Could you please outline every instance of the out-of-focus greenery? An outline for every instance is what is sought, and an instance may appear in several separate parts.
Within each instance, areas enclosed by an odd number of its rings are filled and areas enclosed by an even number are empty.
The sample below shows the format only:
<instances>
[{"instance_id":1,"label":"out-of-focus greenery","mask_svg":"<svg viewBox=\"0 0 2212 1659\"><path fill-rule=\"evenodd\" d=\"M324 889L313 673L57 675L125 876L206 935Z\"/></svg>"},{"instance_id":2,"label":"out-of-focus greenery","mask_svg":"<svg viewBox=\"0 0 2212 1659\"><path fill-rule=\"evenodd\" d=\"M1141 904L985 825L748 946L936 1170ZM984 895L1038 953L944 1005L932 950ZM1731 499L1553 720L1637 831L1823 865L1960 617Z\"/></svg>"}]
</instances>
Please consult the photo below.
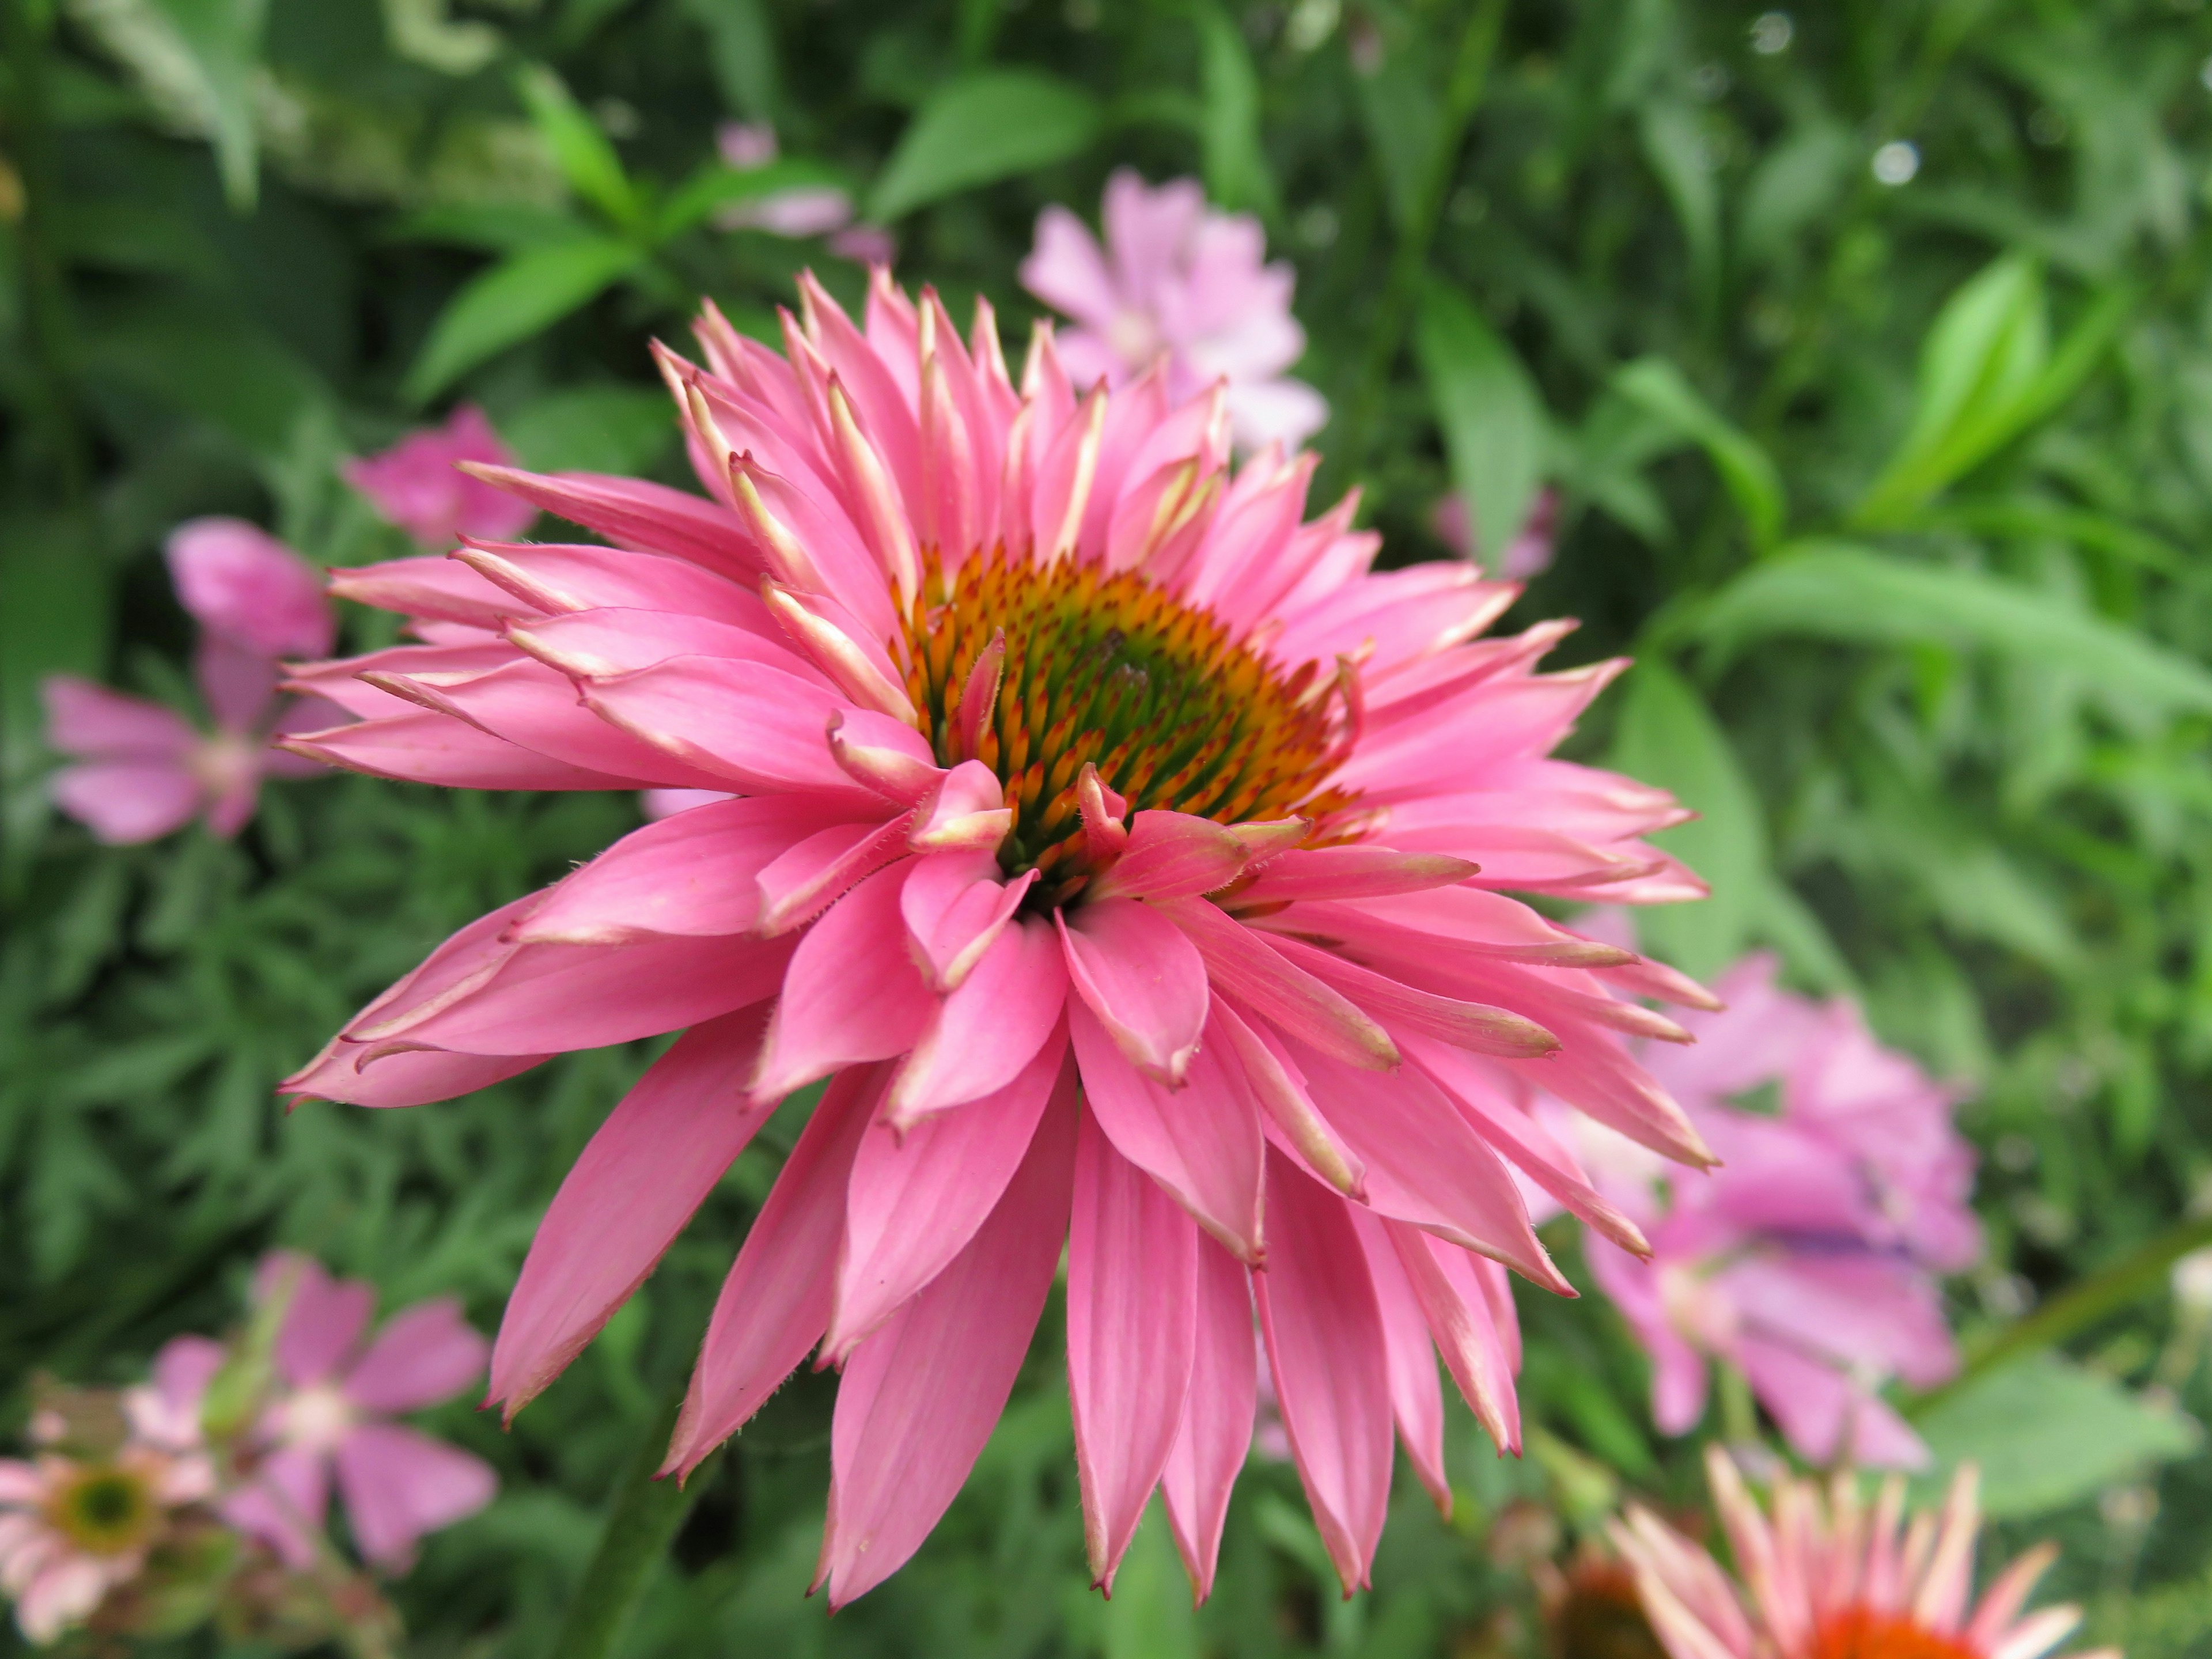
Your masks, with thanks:
<instances>
[{"instance_id":1,"label":"out-of-focus greenery","mask_svg":"<svg viewBox=\"0 0 2212 1659\"><path fill-rule=\"evenodd\" d=\"M2212 1636L2212 1476L2179 1408L2212 1405L2201 1361L2211 1313L2168 1305L2160 1242L2212 1194L2212 16L2197 0L1892 0L1765 12L1714 0L1221 5L1191 0L8 0L0 85L1 714L6 793L0 883L0 1366L125 1380L169 1334L222 1321L256 1251L298 1244L404 1299L451 1289L493 1324L542 1205L644 1052L580 1055L463 1102L398 1113L277 1106L271 1083L447 930L584 858L635 820L627 799L462 797L348 778L276 787L245 837L104 851L44 808L33 684L60 668L188 701L159 538L191 514L244 512L326 563L401 553L335 468L465 394L536 465L682 474L644 341L679 336L699 292L763 331L802 263L852 298L862 276L818 244L713 228L720 210L769 187L836 182L897 234L902 277L994 300L1017 344L1030 315L1013 274L1045 202L1091 210L1112 166L1200 177L1297 266L1308 378L1333 401L1324 483L1361 485L1393 562L1443 556L1427 515L1456 481L1493 546L1546 481L1562 491L1560 554L1516 614L1583 617L1570 657L1639 656L1581 741L1704 811L1673 836L1716 894L1650 927L1656 946L1699 973L1765 943L1802 986L1862 995L1880 1032L1971 1089L1990 1261L1954 1292L1970 1352L2043 1303L2053 1313L1922 1418L1934 1443L2002 1470L2008 1534L2058 1533L2069 1583L2140 1659L2201 1651ZM824 1482L829 1383L804 1375L739 1439L687 1521L620 1650L628 1654L1488 1655L1537 1643L1525 1568L1630 1487L1691 1498L1694 1459L1649 1431L1640 1364L1608 1309L1525 1296L1531 1455L1504 1464L1455 1416L1455 1516L1442 1524L1405 1478L1369 1596L1340 1602L1287 1468L1256 1462L1238 1495L1217 1599L1194 1615L1162 1527L1147 1526L1109 1606L1085 1589L1066 1413L1049 1340L963 1498L912 1567L832 1622L806 1601ZM420 1655L547 1653L616 1483L687 1361L714 1288L792 1130L748 1152L647 1291L508 1436L457 1409L440 1427L498 1462L501 1500L430 1546L399 1595ZM732 117L775 123L786 160L758 176L720 166L714 128Z\"/></svg>"}]
</instances>

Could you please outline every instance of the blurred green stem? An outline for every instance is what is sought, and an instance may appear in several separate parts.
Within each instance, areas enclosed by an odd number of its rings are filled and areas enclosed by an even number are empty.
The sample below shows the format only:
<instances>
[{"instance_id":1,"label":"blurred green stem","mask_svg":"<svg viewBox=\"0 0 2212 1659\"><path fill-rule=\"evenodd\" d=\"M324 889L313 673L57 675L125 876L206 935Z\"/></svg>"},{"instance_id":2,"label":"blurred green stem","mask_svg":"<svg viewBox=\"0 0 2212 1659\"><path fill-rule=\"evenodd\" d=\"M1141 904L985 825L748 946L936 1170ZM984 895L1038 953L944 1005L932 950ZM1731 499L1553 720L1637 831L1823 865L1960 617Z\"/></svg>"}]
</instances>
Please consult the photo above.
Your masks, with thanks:
<instances>
[{"instance_id":1,"label":"blurred green stem","mask_svg":"<svg viewBox=\"0 0 2212 1659\"><path fill-rule=\"evenodd\" d=\"M1908 1409L1917 1416L1973 1379L2020 1356L2060 1344L2163 1286L2174 1263L2195 1250L2212 1245L2212 1215L2187 1219L2154 1238L2114 1264L2081 1279L2041 1305L2036 1311L1972 1347L1957 1380L1918 1398Z\"/></svg>"},{"instance_id":2,"label":"blurred green stem","mask_svg":"<svg viewBox=\"0 0 2212 1659\"><path fill-rule=\"evenodd\" d=\"M603 1659L612 1653L654 1573L696 1499L717 1473L722 1451L714 1453L681 1485L674 1479L657 1479L684 1398L688 1378L681 1380L654 1418L615 1493L599 1545L576 1589L552 1659Z\"/></svg>"},{"instance_id":3,"label":"blurred green stem","mask_svg":"<svg viewBox=\"0 0 2212 1659\"><path fill-rule=\"evenodd\" d=\"M1471 13L1460 40L1447 89L1443 118L1415 208L1399 240L1360 373L1340 434L1339 467L1355 477L1365 469L1391 373L1405 340L1407 325L1418 305L1430 254L1457 168L1467 133L1481 102L1506 11L1505 0L1480 0Z\"/></svg>"}]
</instances>

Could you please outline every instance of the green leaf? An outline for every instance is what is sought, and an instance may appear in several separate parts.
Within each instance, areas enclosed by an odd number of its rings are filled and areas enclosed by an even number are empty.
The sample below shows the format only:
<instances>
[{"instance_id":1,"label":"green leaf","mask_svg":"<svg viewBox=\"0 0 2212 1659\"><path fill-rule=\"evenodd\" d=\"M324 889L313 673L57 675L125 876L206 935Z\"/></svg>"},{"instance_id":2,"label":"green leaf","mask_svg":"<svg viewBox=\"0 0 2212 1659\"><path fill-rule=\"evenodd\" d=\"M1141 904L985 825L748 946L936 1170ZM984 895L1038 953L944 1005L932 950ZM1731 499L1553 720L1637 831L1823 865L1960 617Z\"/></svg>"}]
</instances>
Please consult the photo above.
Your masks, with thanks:
<instances>
[{"instance_id":1,"label":"green leaf","mask_svg":"<svg viewBox=\"0 0 2212 1659\"><path fill-rule=\"evenodd\" d=\"M1523 526L1540 484L1547 442L1547 422L1539 392L1509 344L1495 332L1464 295L1439 281L1428 287L1417 322L1416 349L1443 439L1455 487L1465 500L1474 528L1477 557L1495 560Z\"/></svg>"},{"instance_id":2,"label":"green leaf","mask_svg":"<svg viewBox=\"0 0 2212 1659\"><path fill-rule=\"evenodd\" d=\"M1200 1640L1189 1583L1176 1556L1163 1508L1156 1498L1147 1510L1115 1577L1113 1597L1100 1610L1104 1659L1199 1659L1205 1650Z\"/></svg>"},{"instance_id":3,"label":"green leaf","mask_svg":"<svg viewBox=\"0 0 2212 1659\"><path fill-rule=\"evenodd\" d=\"M1718 305L1721 258L1720 199L1698 115L1693 106L1671 100L1647 105L1639 126L1644 155L1672 204L1687 249L1693 282L1703 307L1709 312Z\"/></svg>"},{"instance_id":4,"label":"green leaf","mask_svg":"<svg viewBox=\"0 0 2212 1659\"><path fill-rule=\"evenodd\" d=\"M1425 74L1420 53L1400 49L1356 77L1361 110L1382 180L1393 223L1401 231L1412 224L1418 213L1444 118L1437 91Z\"/></svg>"},{"instance_id":5,"label":"green leaf","mask_svg":"<svg viewBox=\"0 0 2212 1659\"><path fill-rule=\"evenodd\" d=\"M1763 267L1779 257L1797 235L1831 208L1845 186L1862 153L1861 145L1846 125L1824 118L1813 119L1794 131L1767 152L1746 182L1737 222L1738 256L1746 266Z\"/></svg>"},{"instance_id":6,"label":"green leaf","mask_svg":"<svg viewBox=\"0 0 2212 1659\"><path fill-rule=\"evenodd\" d=\"M1928 643L1984 649L2080 672L2102 698L2156 711L2212 710L2212 672L2132 631L2051 593L2021 586L1980 571L1908 562L1850 544L1809 541L1745 572L1710 601L1695 623L1699 633L1726 656L1749 641L1780 635L1809 636L1862 644Z\"/></svg>"},{"instance_id":7,"label":"green leaf","mask_svg":"<svg viewBox=\"0 0 2212 1659\"><path fill-rule=\"evenodd\" d=\"M49 673L69 672L97 678L106 666L112 623L112 575L86 535L83 522L69 518L11 514L0 520L0 783L11 787L26 782L43 758L39 683Z\"/></svg>"},{"instance_id":8,"label":"green leaf","mask_svg":"<svg viewBox=\"0 0 2212 1659\"><path fill-rule=\"evenodd\" d=\"M643 263L643 252L627 241L593 237L521 252L479 274L462 288L437 319L403 387L403 395L416 405L428 402L464 374L499 352L543 331L592 300Z\"/></svg>"},{"instance_id":9,"label":"green leaf","mask_svg":"<svg viewBox=\"0 0 2212 1659\"><path fill-rule=\"evenodd\" d=\"M1088 149L1100 130L1100 108L1089 92L1054 76L1024 69L981 71L948 82L930 97L902 135L869 198L867 217L885 224L916 209L959 192L1066 161Z\"/></svg>"},{"instance_id":10,"label":"green leaf","mask_svg":"<svg viewBox=\"0 0 2212 1659\"><path fill-rule=\"evenodd\" d=\"M1208 197L1225 209L1267 211L1274 206L1274 189L1261 143L1260 84L1244 37L1218 5L1206 5L1197 12L1203 94L1200 134L1204 179Z\"/></svg>"},{"instance_id":11,"label":"green leaf","mask_svg":"<svg viewBox=\"0 0 2212 1659\"><path fill-rule=\"evenodd\" d=\"M268 8L267 0L153 0L153 4L173 30L198 84L196 90L213 144L227 201L240 213L252 209L258 192L258 143L253 101L255 77L260 67Z\"/></svg>"},{"instance_id":12,"label":"green leaf","mask_svg":"<svg viewBox=\"0 0 2212 1659\"><path fill-rule=\"evenodd\" d=\"M1685 439L1704 447L1746 521L1754 549L1764 552L1778 539L1786 519L1786 495L1779 471L1761 446L1711 407L1675 365L1662 357L1645 357L1622 368L1613 382L1613 389Z\"/></svg>"},{"instance_id":13,"label":"green leaf","mask_svg":"<svg viewBox=\"0 0 2212 1659\"><path fill-rule=\"evenodd\" d=\"M702 167L666 200L657 218L657 236L668 239L696 226L721 209L793 188L824 185L844 189L847 179L835 169L809 160L787 157L753 169L739 170L714 162Z\"/></svg>"},{"instance_id":14,"label":"green leaf","mask_svg":"<svg viewBox=\"0 0 2212 1659\"><path fill-rule=\"evenodd\" d=\"M617 225L635 228L643 219L643 204L608 138L591 117L576 103L558 76L543 64L526 64L515 73L515 87L537 127L550 149L562 174L576 194L596 206Z\"/></svg>"},{"instance_id":15,"label":"green leaf","mask_svg":"<svg viewBox=\"0 0 2212 1659\"><path fill-rule=\"evenodd\" d=\"M473 248L489 252L509 252L575 240L592 234L588 227L570 211L521 203L437 204L410 214L392 226L388 235L395 241L417 240Z\"/></svg>"},{"instance_id":16,"label":"green leaf","mask_svg":"<svg viewBox=\"0 0 2212 1659\"><path fill-rule=\"evenodd\" d=\"M88 362L102 379L133 386L210 422L264 465L282 462L290 454L302 423L328 413L335 401L328 386L292 349L252 319L218 300L180 290L131 301L102 313L88 338Z\"/></svg>"},{"instance_id":17,"label":"green leaf","mask_svg":"<svg viewBox=\"0 0 2212 1659\"><path fill-rule=\"evenodd\" d=\"M668 396L662 387L622 385L583 386L563 388L540 397L500 421L500 430L524 465L538 471L591 471L631 474L648 472L675 441L675 417Z\"/></svg>"},{"instance_id":18,"label":"green leaf","mask_svg":"<svg viewBox=\"0 0 2212 1659\"><path fill-rule=\"evenodd\" d=\"M763 0L684 0L685 11L708 33L710 65L725 104L750 121L763 122L774 119L776 100L776 64L773 36Z\"/></svg>"},{"instance_id":19,"label":"green leaf","mask_svg":"<svg viewBox=\"0 0 2212 1659\"><path fill-rule=\"evenodd\" d=\"M1915 1422L1944 1472L1968 1461L1979 1465L1984 1511L1994 1518L2018 1518L2043 1514L2083 1500L2153 1464L2191 1455L2203 1443L2197 1422L2172 1408L2158 1407L2061 1356L2045 1352L1988 1372L1946 1396Z\"/></svg>"},{"instance_id":20,"label":"green leaf","mask_svg":"<svg viewBox=\"0 0 2212 1659\"><path fill-rule=\"evenodd\" d=\"M1709 884L1712 896L1699 903L1655 907L1638 915L1638 932L1654 951L1695 976L1714 975L1738 955L1768 903L1771 881L1764 811L1729 743L1694 689L1662 660L1648 657L1637 663L1627 677L1609 768L1670 791L1699 817L1651 837L1654 842L1680 859Z\"/></svg>"}]
</instances>

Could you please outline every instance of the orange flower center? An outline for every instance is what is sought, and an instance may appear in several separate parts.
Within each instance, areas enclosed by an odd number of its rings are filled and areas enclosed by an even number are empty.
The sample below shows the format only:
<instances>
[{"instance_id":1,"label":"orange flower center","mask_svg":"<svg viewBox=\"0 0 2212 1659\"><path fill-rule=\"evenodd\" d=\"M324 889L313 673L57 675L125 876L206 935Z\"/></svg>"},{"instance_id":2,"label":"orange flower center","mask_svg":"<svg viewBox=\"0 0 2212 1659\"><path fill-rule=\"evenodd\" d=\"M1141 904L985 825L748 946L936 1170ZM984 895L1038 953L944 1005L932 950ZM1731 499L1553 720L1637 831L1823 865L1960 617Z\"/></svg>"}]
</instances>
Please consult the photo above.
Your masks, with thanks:
<instances>
[{"instance_id":1,"label":"orange flower center","mask_svg":"<svg viewBox=\"0 0 2212 1659\"><path fill-rule=\"evenodd\" d=\"M1974 1650L1954 1636L1934 1631L1899 1615L1856 1607L1830 1618L1817 1631L1809 1659L1980 1659Z\"/></svg>"},{"instance_id":2,"label":"orange flower center","mask_svg":"<svg viewBox=\"0 0 2212 1659\"><path fill-rule=\"evenodd\" d=\"M149 1483L137 1473L112 1465L95 1465L85 1468L64 1482L46 1503L48 1521L85 1553L104 1556L126 1553L142 1544L151 1530L158 1511Z\"/></svg>"},{"instance_id":3,"label":"orange flower center","mask_svg":"<svg viewBox=\"0 0 2212 1659\"><path fill-rule=\"evenodd\" d=\"M1039 901L1050 907L1074 898L1090 875L1075 788L1085 763L1134 810L1166 809L1228 823L1302 816L1314 820L1314 842L1344 826L1356 797L1326 782L1341 759L1343 677L1324 678L1310 662L1285 677L1206 611L1186 605L1138 574L1065 561L1048 567L994 551L968 559L949 577L933 556L907 619L907 690L941 765L976 758L997 773L1016 818L1000 859L1009 875L1037 867ZM995 699L989 699L989 652L1002 632L1005 643ZM974 681L982 702L972 738L961 714Z\"/></svg>"}]
</instances>

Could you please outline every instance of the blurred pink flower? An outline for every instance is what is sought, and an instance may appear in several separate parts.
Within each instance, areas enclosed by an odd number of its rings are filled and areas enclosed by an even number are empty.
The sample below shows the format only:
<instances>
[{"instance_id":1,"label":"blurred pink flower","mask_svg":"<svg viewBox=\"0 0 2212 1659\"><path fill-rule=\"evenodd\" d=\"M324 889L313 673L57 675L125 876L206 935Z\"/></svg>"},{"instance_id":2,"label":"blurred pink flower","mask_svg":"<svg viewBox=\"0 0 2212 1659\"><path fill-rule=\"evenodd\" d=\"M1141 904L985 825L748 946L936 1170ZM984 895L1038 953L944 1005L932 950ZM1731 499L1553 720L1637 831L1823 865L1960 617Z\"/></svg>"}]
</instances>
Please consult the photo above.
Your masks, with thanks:
<instances>
[{"instance_id":1,"label":"blurred pink flower","mask_svg":"<svg viewBox=\"0 0 2212 1659\"><path fill-rule=\"evenodd\" d=\"M514 458L479 408L466 404L455 408L443 428L418 430L379 454L347 462L342 470L346 481L368 498L381 518L404 530L425 550L442 552L464 535L496 540L517 537L537 520L538 508L459 470L459 462L510 465Z\"/></svg>"},{"instance_id":2,"label":"blurred pink flower","mask_svg":"<svg viewBox=\"0 0 2212 1659\"><path fill-rule=\"evenodd\" d=\"M1546 571L1553 562L1558 504L1557 490L1547 487L1539 493L1522 528L1492 568L1475 545L1473 523L1464 498L1455 492L1439 498L1431 512L1430 525L1433 533L1462 559L1482 566L1499 580L1525 581Z\"/></svg>"},{"instance_id":3,"label":"blurred pink flower","mask_svg":"<svg viewBox=\"0 0 2212 1659\"><path fill-rule=\"evenodd\" d=\"M132 1437L110 1456L88 1458L42 1451L30 1460L0 1459L0 1589L15 1601L17 1621L26 1638L35 1644L48 1644L94 1612L112 1589L137 1576L174 1510L207 1497L213 1490L213 1471L206 1457Z\"/></svg>"},{"instance_id":4,"label":"blurred pink flower","mask_svg":"<svg viewBox=\"0 0 2212 1659\"><path fill-rule=\"evenodd\" d=\"M54 804L111 845L156 840L198 816L217 836L232 836L252 817L263 776L314 776L322 767L270 745L272 734L325 727L343 712L313 699L288 702L280 697L281 657L328 652L336 630L319 574L295 553L251 524L230 519L201 519L179 526L167 544L167 560L180 603L202 624L194 659L195 677L214 726L203 732L171 708L69 674L48 676L40 684L48 747L77 763L56 772L47 786Z\"/></svg>"},{"instance_id":5,"label":"blurred pink flower","mask_svg":"<svg viewBox=\"0 0 2212 1659\"><path fill-rule=\"evenodd\" d=\"M1761 1506L1726 1453L1711 1447L1705 1460L1714 1498L1741 1582L1730 1577L1706 1549L1638 1504L1608 1527L1614 1544L1633 1571L1644 1613L1671 1659L2039 1659L2063 1643L2081 1620L2079 1607L2059 1605L2021 1616L2035 1583L2057 1557L2048 1543L2030 1551L1995 1576L1978 1604L1972 1599L1978 1514L1974 1468L1960 1468L1940 1513L1907 1514L1904 1482L1893 1475L1869 1506L1850 1474L1837 1474L1825 1495L1815 1482L1784 1477L1776 1482L1769 1504ZM2105 1648L2076 1659L2119 1659L2118 1650Z\"/></svg>"},{"instance_id":6,"label":"blurred pink flower","mask_svg":"<svg viewBox=\"0 0 2212 1659\"><path fill-rule=\"evenodd\" d=\"M224 1498L222 1511L231 1523L264 1540L295 1568L312 1563L334 1471L355 1540L365 1559L389 1571L406 1566L420 1536L471 1516L492 1499L497 1480L490 1467L471 1454L390 1420L394 1415L439 1404L465 1391L483 1371L489 1346L449 1297L422 1302L395 1315L362 1346L375 1293L365 1281L335 1280L312 1258L281 1251L264 1259L256 1274L256 1299L289 1296L274 1351L276 1389L260 1421L259 1437L265 1449L255 1480Z\"/></svg>"},{"instance_id":7,"label":"blurred pink flower","mask_svg":"<svg viewBox=\"0 0 2212 1659\"><path fill-rule=\"evenodd\" d=\"M857 263L890 264L896 248L890 232L879 227L853 224L853 203L848 191L829 185L798 185L725 208L715 218L716 228L725 230L755 229L793 240L828 234L830 251ZM779 157L779 144L773 127L763 123L729 122L718 129L717 146L726 165L739 172L751 172L769 165Z\"/></svg>"},{"instance_id":8,"label":"blurred pink flower","mask_svg":"<svg viewBox=\"0 0 2212 1659\"><path fill-rule=\"evenodd\" d=\"M1951 1121L1955 1093L1930 1081L1911 1060L1878 1044L1848 1000L1816 1003L1779 988L1771 957L1757 954L1735 965L1717 987L1726 1010L1680 1017L1694 1048L1644 1044L1639 1057L1653 1078L1678 1099L1723 1163L1706 1177L1686 1178L1616 1137L1576 1128L1596 1185L1645 1229L1654 1254L1642 1261L1600 1238L1588 1240L1589 1264L1653 1357L1655 1422L1669 1434L1688 1431L1705 1410L1709 1357L1737 1367L1796 1449L1808 1459L1917 1468L1926 1462L1925 1446L1876 1392L1893 1377L1924 1389L1952 1376L1958 1360L1942 1306L1937 1276L1967 1267L1979 1253L1979 1230L1968 1204L1975 1155ZM1759 1110L1757 1092L1771 1089L1773 1111Z\"/></svg>"},{"instance_id":9,"label":"blurred pink flower","mask_svg":"<svg viewBox=\"0 0 2212 1659\"><path fill-rule=\"evenodd\" d=\"M1060 356L1079 387L1101 380L1116 388L1167 356L1170 399L1178 404L1225 380L1235 439L1248 452L1276 441L1293 450L1327 422L1328 404L1313 387L1284 374L1304 355L1306 336L1290 310L1295 276L1288 263L1264 264L1264 233L1256 217L1210 211L1198 181L1184 178L1154 188L1126 167L1111 176L1103 198L1104 249L1077 216L1055 204L1039 217L1034 246L1019 271L1025 288L1076 322L1056 337Z\"/></svg>"}]
</instances>

